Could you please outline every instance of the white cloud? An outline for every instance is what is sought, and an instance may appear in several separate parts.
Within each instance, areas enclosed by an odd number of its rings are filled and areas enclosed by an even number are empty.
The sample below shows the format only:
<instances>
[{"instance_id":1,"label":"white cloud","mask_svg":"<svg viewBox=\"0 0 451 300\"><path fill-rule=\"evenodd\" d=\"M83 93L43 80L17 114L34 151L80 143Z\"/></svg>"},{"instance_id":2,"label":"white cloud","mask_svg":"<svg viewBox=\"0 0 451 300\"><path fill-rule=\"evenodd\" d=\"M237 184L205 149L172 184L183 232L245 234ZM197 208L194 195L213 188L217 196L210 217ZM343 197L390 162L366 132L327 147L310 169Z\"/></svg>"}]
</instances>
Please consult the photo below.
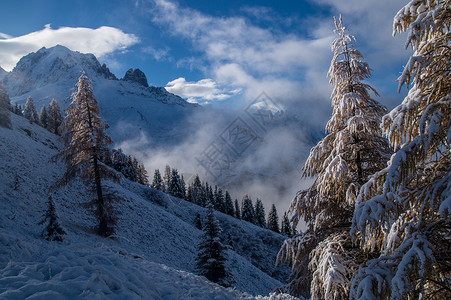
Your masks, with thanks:
<instances>
[{"instance_id":1,"label":"white cloud","mask_svg":"<svg viewBox=\"0 0 451 300\"><path fill-rule=\"evenodd\" d=\"M169 49L165 48L166 49L156 49L152 47L148 46L149 47L144 47L142 50L144 53L149 54L156 60L158 61L168 59L168 55Z\"/></svg>"},{"instance_id":2,"label":"white cloud","mask_svg":"<svg viewBox=\"0 0 451 300\"><path fill-rule=\"evenodd\" d=\"M59 44L67 47L72 50L84 53L92 53L98 57L120 50L124 50L128 47L139 42L139 38L132 34L128 34L116 28L104 26L95 29L79 27L63 27L56 29L52 29L49 23L44 29L21 36L17 37L13 37L3 34L0 35L5 38L0 40L0 66L7 70L11 70L22 56L35 51L43 47L51 47Z\"/></svg>"},{"instance_id":3,"label":"white cloud","mask_svg":"<svg viewBox=\"0 0 451 300\"><path fill-rule=\"evenodd\" d=\"M229 98L239 92L239 90L227 91L227 92L218 88L216 82L211 79L203 79L196 82L188 82L182 77L179 78L167 83L166 87L165 87L167 91L186 99L190 102L195 103L203 103L213 101L223 100Z\"/></svg>"}]
</instances>

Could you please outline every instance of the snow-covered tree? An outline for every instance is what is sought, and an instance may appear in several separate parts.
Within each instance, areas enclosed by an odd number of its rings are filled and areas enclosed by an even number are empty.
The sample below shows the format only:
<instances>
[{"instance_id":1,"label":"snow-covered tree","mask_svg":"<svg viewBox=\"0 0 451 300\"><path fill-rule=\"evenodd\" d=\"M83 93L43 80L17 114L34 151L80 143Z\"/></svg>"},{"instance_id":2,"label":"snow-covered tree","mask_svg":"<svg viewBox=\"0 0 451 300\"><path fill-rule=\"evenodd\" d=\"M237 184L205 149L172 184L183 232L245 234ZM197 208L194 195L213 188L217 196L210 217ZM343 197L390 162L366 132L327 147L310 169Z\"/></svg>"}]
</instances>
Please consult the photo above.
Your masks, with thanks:
<instances>
[{"instance_id":1,"label":"snow-covered tree","mask_svg":"<svg viewBox=\"0 0 451 300\"><path fill-rule=\"evenodd\" d=\"M266 227L266 216L264 207L262 202L258 197L255 204L255 219L256 225L257 225L264 228Z\"/></svg>"},{"instance_id":2,"label":"snow-covered tree","mask_svg":"<svg viewBox=\"0 0 451 300\"><path fill-rule=\"evenodd\" d=\"M13 109L13 113L17 114L15 115L23 116L22 108L20 104L16 103Z\"/></svg>"},{"instance_id":3,"label":"snow-covered tree","mask_svg":"<svg viewBox=\"0 0 451 300\"><path fill-rule=\"evenodd\" d=\"M62 242L64 238L63 237L66 233L59 221L58 216L56 212L55 205L51 196L49 196L47 204L47 209L43 219L39 224L40 225L47 224L41 235L45 239L49 241L57 241Z\"/></svg>"},{"instance_id":4,"label":"snow-covered tree","mask_svg":"<svg viewBox=\"0 0 451 300\"><path fill-rule=\"evenodd\" d=\"M61 125L63 121L63 119L60 108L57 101L53 98L50 103L47 115L48 115L47 122L47 130L55 134L59 134L59 128Z\"/></svg>"},{"instance_id":5,"label":"snow-covered tree","mask_svg":"<svg viewBox=\"0 0 451 300\"><path fill-rule=\"evenodd\" d=\"M451 0L416 0L410 2L398 12L394 19L394 34L407 31L407 45L412 47L414 51L398 80L400 89L405 84L411 87L403 102L383 118L382 127L395 151L387 168L375 175L361 190L353 220L351 234L366 251L381 251L380 257L368 261L355 277L352 287L351 297L355 299L369 298L412 299L451 299L450 245L451 227L451 153L450 149L451 141L451 49L450 45Z\"/></svg>"},{"instance_id":6,"label":"snow-covered tree","mask_svg":"<svg viewBox=\"0 0 451 300\"><path fill-rule=\"evenodd\" d=\"M169 165L166 165L165 168L163 176L163 180L165 187L166 192L168 190L171 179L171 169Z\"/></svg>"},{"instance_id":7,"label":"snow-covered tree","mask_svg":"<svg viewBox=\"0 0 451 300\"><path fill-rule=\"evenodd\" d=\"M355 38L347 33L340 16L339 20L335 20L335 32L338 36L331 45L333 56L328 74L333 88L332 97L333 114L326 126L327 136L312 148L303 170L303 177L316 176L314 183L309 189L298 192L288 212L293 213L293 221L296 226L301 218L308 224L307 235L313 235L315 239L308 239L309 244L304 247L297 242L289 241L285 242L278 256L285 252L285 257L293 263L293 273L298 274L299 278L308 278L311 271L313 278L310 291L294 286L298 284L305 285L303 281L292 278L290 291L302 291L304 297L311 293L312 299L322 299L331 298L340 299L349 297L350 282L364 259L364 253L351 243L349 232L356 201L360 188L372 175L385 167L391 153L388 144L380 128L381 118L387 110L370 96L370 92L378 93L370 86L361 81L371 76L371 70L354 44ZM298 257L310 256L307 271L305 267L305 261ZM293 238L305 241L305 235L299 235ZM348 253L353 253L352 260L348 260ZM330 263L333 261L344 262L339 264ZM316 244L312 251L312 244Z\"/></svg>"},{"instance_id":8,"label":"snow-covered tree","mask_svg":"<svg viewBox=\"0 0 451 300\"><path fill-rule=\"evenodd\" d=\"M242 200L241 211L241 219L245 221L247 221L251 223L256 223L255 218L255 213L252 201L248 195L249 194L245 194Z\"/></svg>"},{"instance_id":9,"label":"snow-covered tree","mask_svg":"<svg viewBox=\"0 0 451 300\"><path fill-rule=\"evenodd\" d=\"M167 191L167 192L176 197L183 199L185 195L183 190L180 177L177 169L172 169L171 172L171 177Z\"/></svg>"},{"instance_id":10,"label":"snow-covered tree","mask_svg":"<svg viewBox=\"0 0 451 300\"><path fill-rule=\"evenodd\" d=\"M277 210L274 204L272 204L271 209L268 214L267 221L267 228L275 232L280 233L279 222Z\"/></svg>"},{"instance_id":11,"label":"snow-covered tree","mask_svg":"<svg viewBox=\"0 0 451 300\"><path fill-rule=\"evenodd\" d=\"M291 227L289 219L287 213L285 212L282 219L281 228L281 234L286 236L288 237L292 237L292 227Z\"/></svg>"},{"instance_id":12,"label":"snow-covered tree","mask_svg":"<svg viewBox=\"0 0 451 300\"><path fill-rule=\"evenodd\" d=\"M216 210L224 213L225 212L224 197L222 190L216 186L215 187L213 198L213 203L215 211Z\"/></svg>"},{"instance_id":13,"label":"snow-covered tree","mask_svg":"<svg viewBox=\"0 0 451 300\"><path fill-rule=\"evenodd\" d=\"M209 280L229 288L233 282L233 277L231 273L227 271L225 264L227 259L226 254L226 246L223 245L220 239L220 235L222 231L218 222L214 214L213 206L209 203L208 208L207 217L204 223L203 232L199 246L198 256L196 262L196 270L198 274L204 276Z\"/></svg>"},{"instance_id":14,"label":"snow-covered tree","mask_svg":"<svg viewBox=\"0 0 451 300\"><path fill-rule=\"evenodd\" d=\"M101 157L105 157L109 156L110 149L108 147L112 142L111 138L105 132L108 126L100 114L98 103L93 93L89 78L83 72L76 85L78 89L74 95L72 102L66 110L67 115L61 126L63 139L65 147L61 152L54 157L54 161L60 160L66 162L66 171L62 179L58 181L55 187L60 187L66 185L79 176L90 189L95 196L93 200L85 204L86 207L93 209L98 222L97 231L99 235L107 237L114 233L116 222L115 212L113 206L114 202L121 200L117 195L108 192L102 181L109 180L120 182L120 175L115 171L104 164L100 161Z\"/></svg>"},{"instance_id":15,"label":"snow-covered tree","mask_svg":"<svg viewBox=\"0 0 451 300\"><path fill-rule=\"evenodd\" d=\"M226 191L225 194L224 206L225 212L228 215L233 216L235 215L233 203L230 195L228 191Z\"/></svg>"},{"instance_id":16,"label":"snow-covered tree","mask_svg":"<svg viewBox=\"0 0 451 300\"><path fill-rule=\"evenodd\" d=\"M154 175L151 187L152 187L158 190L163 191L164 191L164 184L162 179L161 176L159 169L155 169L154 174Z\"/></svg>"},{"instance_id":17,"label":"snow-covered tree","mask_svg":"<svg viewBox=\"0 0 451 300\"><path fill-rule=\"evenodd\" d=\"M10 109L11 105L10 103L10 99L7 93L3 87L0 79L0 126L11 129L12 127L10 116Z\"/></svg>"},{"instance_id":18,"label":"snow-covered tree","mask_svg":"<svg viewBox=\"0 0 451 300\"><path fill-rule=\"evenodd\" d=\"M39 115L38 114L35 106L34 101L30 95L27 99L24 110L24 117L28 119L30 122L31 123L35 123L40 125Z\"/></svg>"},{"instance_id":19,"label":"snow-covered tree","mask_svg":"<svg viewBox=\"0 0 451 300\"><path fill-rule=\"evenodd\" d=\"M48 115L47 110L45 104L41 109L39 116L39 118L41 125L45 128L47 128L48 122Z\"/></svg>"}]
</instances>

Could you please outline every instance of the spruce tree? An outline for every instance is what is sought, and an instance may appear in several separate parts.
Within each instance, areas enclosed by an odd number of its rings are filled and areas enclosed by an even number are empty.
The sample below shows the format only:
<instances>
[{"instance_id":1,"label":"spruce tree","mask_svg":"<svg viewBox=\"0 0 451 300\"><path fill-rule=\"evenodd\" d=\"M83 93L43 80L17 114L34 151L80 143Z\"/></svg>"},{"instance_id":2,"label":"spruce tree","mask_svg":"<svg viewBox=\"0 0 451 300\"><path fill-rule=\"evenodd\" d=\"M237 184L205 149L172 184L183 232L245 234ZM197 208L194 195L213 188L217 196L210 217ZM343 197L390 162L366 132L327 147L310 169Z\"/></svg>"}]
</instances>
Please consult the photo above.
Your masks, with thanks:
<instances>
[{"instance_id":1,"label":"spruce tree","mask_svg":"<svg viewBox=\"0 0 451 300\"><path fill-rule=\"evenodd\" d=\"M172 169L171 174L171 180L170 178L169 186L167 192L174 196L179 198L184 199L184 195L185 196L183 191L180 177L177 169Z\"/></svg>"},{"instance_id":2,"label":"spruce tree","mask_svg":"<svg viewBox=\"0 0 451 300\"><path fill-rule=\"evenodd\" d=\"M97 101L93 93L89 78L83 72L76 85L78 89L73 96L73 100L71 104L66 110L67 115L61 127L63 133L64 149L52 159L55 161L60 160L66 162L66 171L62 179L59 180L54 187L61 187L68 184L74 179L80 176L84 183L90 188L90 192L97 196L93 200L85 204L86 207L93 209L98 222L97 231L99 235L106 237L114 234L116 223L116 214L113 205L114 202L121 200L117 195L107 192L107 189L103 186L102 181L107 180L113 180L120 183L120 175L100 161L101 157L105 157L109 156L110 149L108 147L112 142L111 138L107 135L105 131L108 126L101 116Z\"/></svg>"},{"instance_id":3,"label":"spruce tree","mask_svg":"<svg viewBox=\"0 0 451 300\"><path fill-rule=\"evenodd\" d=\"M48 115L47 110L45 104L41 109L39 116L40 124L45 128L47 128L48 124Z\"/></svg>"},{"instance_id":4,"label":"spruce tree","mask_svg":"<svg viewBox=\"0 0 451 300\"><path fill-rule=\"evenodd\" d=\"M63 119L60 108L57 101L53 98L50 103L47 115L48 115L47 122L47 130L55 134L59 134L59 128L61 125L63 121Z\"/></svg>"},{"instance_id":5,"label":"spruce tree","mask_svg":"<svg viewBox=\"0 0 451 300\"><path fill-rule=\"evenodd\" d=\"M196 228L200 230L204 229L203 228L201 218L200 213L197 213L196 215L195 224Z\"/></svg>"},{"instance_id":6,"label":"spruce tree","mask_svg":"<svg viewBox=\"0 0 451 300\"><path fill-rule=\"evenodd\" d=\"M0 81L0 126L11 129L12 127L10 116L10 109L11 105L10 103L10 99L4 88L2 86L1 79Z\"/></svg>"},{"instance_id":7,"label":"spruce tree","mask_svg":"<svg viewBox=\"0 0 451 300\"><path fill-rule=\"evenodd\" d=\"M223 194L222 190L216 186L215 185L215 189L213 197L214 201L213 199L214 208L218 211L225 213L224 195Z\"/></svg>"},{"instance_id":8,"label":"spruce tree","mask_svg":"<svg viewBox=\"0 0 451 300\"><path fill-rule=\"evenodd\" d=\"M238 199L235 199L234 203L235 209L235 215L234 213L235 218L240 219L241 219L241 212L239 204Z\"/></svg>"},{"instance_id":9,"label":"spruce tree","mask_svg":"<svg viewBox=\"0 0 451 300\"><path fill-rule=\"evenodd\" d=\"M229 288L233 282L233 278L231 273L226 270L225 263L227 259L226 254L226 248L222 243L220 239L220 235L222 231L218 222L214 214L213 206L210 204L208 207L207 217L204 223L203 232L199 246L198 256L196 262L196 268L197 274L204 276L209 280Z\"/></svg>"},{"instance_id":10,"label":"spruce tree","mask_svg":"<svg viewBox=\"0 0 451 300\"><path fill-rule=\"evenodd\" d=\"M166 165L165 168L163 176L163 181L165 186L165 190L168 191L171 179L171 169L169 165Z\"/></svg>"},{"instance_id":11,"label":"spruce tree","mask_svg":"<svg viewBox=\"0 0 451 300\"><path fill-rule=\"evenodd\" d=\"M396 152L389 161L388 167L375 175L361 190L352 223L351 234L367 252L381 252L380 256L365 262L365 267L361 268L352 283L351 298L356 299L368 298L391 299L451 299L451 274L450 270L451 252L450 234L451 226L451 134L451 49L450 44L451 0L419 0L410 2L398 12L394 19L394 34L407 31L407 46L411 46L414 52L407 63L402 74L398 79L400 88L404 85L410 88L403 102L382 118L382 128Z\"/></svg>"},{"instance_id":12,"label":"spruce tree","mask_svg":"<svg viewBox=\"0 0 451 300\"><path fill-rule=\"evenodd\" d=\"M277 233L280 233L279 224L279 222L277 210L274 204L272 204L271 209L268 214L267 223L268 229L273 231Z\"/></svg>"},{"instance_id":13,"label":"spruce tree","mask_svg":"<svg viewBox=\"0 0 451 300\"><path fill-rule=\"evenodd\" d=\"M235 216L234 208L232 200L230 195L228 191L225 192L224 209L226 214L231 216Z\"/></svg>"},{"instance_id":14,"label":"spruce tree","mask_svg":"<svg viewBox=\"0 0 451 300\"><path fill-rule=\"evenodd\" d=\"M162 179L161 176L159 169L155 169L154 174L154 175L151 187L164 192L164 184Z\"/></svg>"},{"instance_id":15,"label":"spruce tree","mask_svg":"<svg viewBox=\"0 0 451 300\"><path fill-rule=\"evenodd\" d=\"M35 106L34 101L30 95L27 99L24 110L24 117L28 119L30 122L31 123L35 123L39 125L40 125L39 115L38 114Z\"/></svg>"},{"instance_id":16,"label":"spruce tree","mask_svg":"<svg viewBox=\"0 0 451 300\"><path fill-rule=\"evenodd\" d=\"M261 200L257 198L255 205L255 219L256 225L257 225L261 227L266 228L266 216L263 204Z\"/></svg>"},{"instance_id":17,"label":"spruce tree","mask_svg":"<svg viewBox=\"0 0 451 300\"><path fill-rule=\"evenodd\" d=\"M59 222L57 213L56 212L55 205L51 196L49 196L47 204L47 209L43 219L39 224L40 225L47 224L41 235L45 239L49 241L56 241L63 242L63 237L66 233L62 227Z\"/></svg>"},{"instance_id":18,"label":"spruce tree","mask_svg":"<svg viewBox=\"0 0 451 300\"><path fill-rule=\"evenodd\" d=\"M255 214L255 213L252 201L248 195L249 194L245 194L242 200L241 213L241 219L255 224L256 223Z\"/></svg>"},{"instance_id":19,"label":"spruce tree","mask_svg":"<svg viewBox=\"0 0 451 300\"><path fill-rule=\"evenodd\" d=\"M22 108L21 105L20 106L17 102L14 107L13 111L16 115L23 116Z\"/></svg>"},{"instance_id":20,"label":"spruce tree","mask_svg":"<svg viewBox=\"0 0 451 300\"><path fill-rule=\"evenodd\" d=\"M282 219L281 230L281 234L286 236L288 237L292 237L293 233L292 232L292 228L289 221L287 213L285 212Z\"/></svg>"}]
</instances>

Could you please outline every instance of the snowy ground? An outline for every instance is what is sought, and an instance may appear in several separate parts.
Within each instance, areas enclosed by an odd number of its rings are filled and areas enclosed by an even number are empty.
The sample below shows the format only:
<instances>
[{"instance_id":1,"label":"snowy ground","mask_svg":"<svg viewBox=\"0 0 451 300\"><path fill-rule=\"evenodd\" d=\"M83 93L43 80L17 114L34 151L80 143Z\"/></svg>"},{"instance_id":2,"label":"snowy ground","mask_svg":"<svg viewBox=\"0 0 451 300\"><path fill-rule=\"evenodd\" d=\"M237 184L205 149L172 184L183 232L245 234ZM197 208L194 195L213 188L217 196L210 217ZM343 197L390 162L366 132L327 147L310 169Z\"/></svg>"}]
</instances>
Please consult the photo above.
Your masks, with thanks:
<instances>
[{"instance_id":1,"label":"snowy ground","mask_svg":"<svg viewBox=\"0 0 451 300\"><path fill-rule=\"evenodd\" d=\"M236 251L229 251L229 267L237 282L234 289L226 289L211 283L205 279L192 274L200 231L193 226L195 215L199 212L204 215L204 209L154 190L124 180L122 185L111 185L112 189L126 200L116 207L119 211L119 229L114 239L103 239L93 232L94 218L78 205L88 200L83 186L77 182L56 192L54 198L61 222L68 233L63 243L48 242L39 237L43 227L38 224L46 208L49 187L63 174L64 166L47 163L49 158L57 152L60 145L56 136L18 116L12 115L14 130L0 128L0 210L2 214L0 221L0 298L11 299L87 298L92 299L110 298L181 299L253 299L255 295L267 295L282 283L272 277L283 279L288 275L288 268L274 269L274 258L284 237L219 213L217 215L222 227L231 233Z\"/></svg>"}]
</instances>

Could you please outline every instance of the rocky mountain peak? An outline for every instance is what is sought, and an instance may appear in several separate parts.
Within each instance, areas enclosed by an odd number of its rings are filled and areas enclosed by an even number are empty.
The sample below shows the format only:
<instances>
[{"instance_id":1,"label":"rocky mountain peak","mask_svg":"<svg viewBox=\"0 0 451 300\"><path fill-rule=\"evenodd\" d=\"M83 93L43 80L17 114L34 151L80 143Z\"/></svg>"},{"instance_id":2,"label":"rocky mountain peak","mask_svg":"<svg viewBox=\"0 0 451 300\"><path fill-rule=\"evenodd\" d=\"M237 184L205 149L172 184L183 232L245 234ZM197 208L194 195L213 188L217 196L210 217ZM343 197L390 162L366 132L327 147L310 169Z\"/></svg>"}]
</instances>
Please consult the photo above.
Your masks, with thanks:
<instances>
[{"instance_id":1,"label":"rocky mountain peak","mask_svg":"<svg viewBox=\"0 0 451 300\"><path fill-rule=\"evenodd\" d=\"M149 87L146 76L145 75L141 70L137 68L137 69L130 68L125 74L122 80L127 81L135 82L145 87Z\"/></svg>"}]
</instances>

